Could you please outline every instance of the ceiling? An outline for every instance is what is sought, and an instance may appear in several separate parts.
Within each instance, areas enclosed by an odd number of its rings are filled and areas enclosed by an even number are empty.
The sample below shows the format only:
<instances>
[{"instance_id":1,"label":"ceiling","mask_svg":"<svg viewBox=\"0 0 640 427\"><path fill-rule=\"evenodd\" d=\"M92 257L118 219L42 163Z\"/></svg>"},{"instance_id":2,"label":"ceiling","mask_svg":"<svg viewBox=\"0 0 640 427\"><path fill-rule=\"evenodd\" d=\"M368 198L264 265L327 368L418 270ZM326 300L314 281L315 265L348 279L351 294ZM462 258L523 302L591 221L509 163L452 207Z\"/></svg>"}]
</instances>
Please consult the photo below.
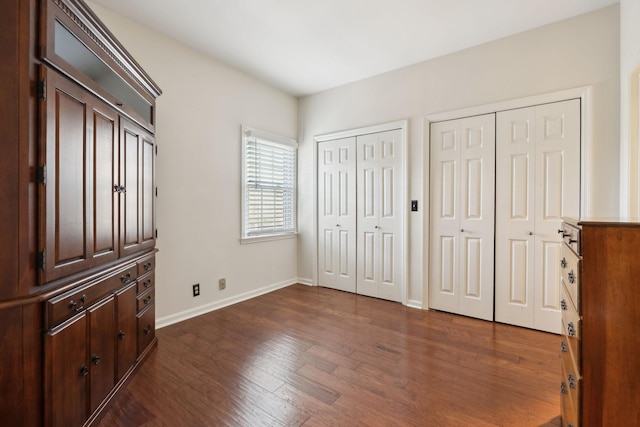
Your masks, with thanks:
<instances>
[{"instance_id":1,"label":"ceiling","mask_svg":"<svg viewBox=\"0 0 640 427\"><path fill-rule=\"evenodd\" d=\"M618 2L618 0L180 0L91 0L92 2L190 46L296 96L303 96L400 68L601 8Z\"/></svg>"}]
</instances>

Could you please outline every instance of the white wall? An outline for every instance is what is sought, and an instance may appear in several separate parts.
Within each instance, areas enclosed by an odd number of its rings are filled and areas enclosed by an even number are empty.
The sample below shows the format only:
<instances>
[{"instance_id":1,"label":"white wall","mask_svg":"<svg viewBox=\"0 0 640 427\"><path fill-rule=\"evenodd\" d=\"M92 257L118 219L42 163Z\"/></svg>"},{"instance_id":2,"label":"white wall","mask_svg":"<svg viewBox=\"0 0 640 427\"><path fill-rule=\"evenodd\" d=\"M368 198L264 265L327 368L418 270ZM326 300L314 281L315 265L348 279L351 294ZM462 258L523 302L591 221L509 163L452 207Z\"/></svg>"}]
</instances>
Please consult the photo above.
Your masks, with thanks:
<instances>
[{"instance_id":1,"label":"white wall","mask_svg":"<svg viewBox=\"0 0 640 427\"><path fill-rule=\"evenodd\" d=\"M630 169L638 171L640 158L630 158L630 144L638 145L638 141L633 142L629 141L630 99L630 75L640 64L640 24L640 0L622 0L620 4L620 41L621 103L621 142L620 177L621 195L620 211L623 216L629 215L631 211L640 212L640 207L637 203L640 198L640 182L629 182ZM629 193L634 191L636 202L630 207Z\"/></svg>"},{"instance_id":2,"label":"white wall","mask_svg":"<svg viewBox=\"0 0 640 427\"><path fill-rule=\"evenodd\" d=\"M165 93L157 101L157 182L159 193L157 204L157 225L159 230L156 283L156 316L162 325L224 304L268 288L295 282L297 275L297 239L240 245L241 198L241 123L295 139L297 132L297 99L155 32L149 30L91 3L92 8ZM191 286L200 283L201 296L193 299ZM227 279L227 289L219 292L217 281L223 277Z\"/></svg>"},{"instance_id":3,"label":"white wall","mask_svg":"<svg viewBox=\"0 0 640 427\"><path fill-rule=\"evenodd\" d=\"M301 99L299 108L300 176L299 200L300 230L298 257L298 275L309 280L314 277L314 217L315 205L313 188L314 160L313 136L331 132L402 119L409 119L409 199L419 199L422 212L410 214L409 270L410 276L408 298L411 303L421 302L426 285L423 266L423 226L429 222L424 210L423 185L429 166L424 164L422 118L430 114L582 86L593 85L593 103L594 109L592 166L590 213L596 215L616 215L618 210L619 118L619 7L615 5L598 11L493 42Z\"/></svg>"}]
</instances>

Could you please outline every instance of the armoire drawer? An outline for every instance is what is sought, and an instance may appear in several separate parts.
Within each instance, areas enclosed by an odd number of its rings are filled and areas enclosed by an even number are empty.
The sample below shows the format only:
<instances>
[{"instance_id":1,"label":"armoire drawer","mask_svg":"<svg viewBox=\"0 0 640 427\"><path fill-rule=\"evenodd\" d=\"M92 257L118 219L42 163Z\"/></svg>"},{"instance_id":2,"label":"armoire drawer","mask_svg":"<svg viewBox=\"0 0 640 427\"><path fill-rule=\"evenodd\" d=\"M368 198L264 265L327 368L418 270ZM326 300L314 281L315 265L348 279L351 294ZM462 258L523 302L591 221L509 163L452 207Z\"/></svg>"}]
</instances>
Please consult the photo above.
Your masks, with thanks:
<instances>
[{"instance_id":1,"label":"armoire drawer","mask_svg":"<svg viewBox=\"0 0 640 427\"><path fill-rule=\"evenodd\" d=\"M561 270L561 281L565 286L569 296L578 313L581 312L580 284L581 280L581 260L574 252L565 245L564 244L562 249Z\"/></svg>"},{"instance_id":2,"label":"armoire drawer","mask_svg":"<svg viewBox=\"0 0 640 427\"><path fill-rule=\"evenodd\" d=\"M152 271L155 269L155 256L151 256L151 257L141 260L137 262L137 268L138 276L142 276L142 275Z\"/></svg>"},{"instance_id":3,"label":"armoire drawer","mask_svg":"<svg viewBox=\"0 0 640 427\"><path fill-rule=\"evenodd\" d=\"M141 294L137 296L137 311L140 312L153 303L155 299L155 288L151 287Z\"/></svg>"},{"instance_id":4,"label":"armoire drawer","mask_svg":"<svg viewBox=\"0 0 640 427\"><path fill-rule=\"evenodd\" d=\"M155 273L151 272L139 278L137 284L137 293L138 295L153 287L155 284Z\"/></svg>"},{"instance_id":5,"label":"armoire drawer","mask_svg":"<svg viewBox=\"0 0 640 427\"><path fill-rule=\"evenodd\" d=\"M151 343L155 336L155 307L152 303L147 309L137 315L137 325L138 355L139 357Z\"/></svg>"},{"instance_id":6,"label":"armoire drawer","mask_svg":"<svg viewBox=\"0 0 640 427\"><path fill-rule=\"evenodd\" d=\"M76 288L51 299L46 302L46 310L47 328L52 328L73 315L80 312L103 297L123 286L122 278L130 277L131 270L136 271L135 266L131 266L122 272L98 281L90 283L79 288Z\"/></svg>"}]
</instances>

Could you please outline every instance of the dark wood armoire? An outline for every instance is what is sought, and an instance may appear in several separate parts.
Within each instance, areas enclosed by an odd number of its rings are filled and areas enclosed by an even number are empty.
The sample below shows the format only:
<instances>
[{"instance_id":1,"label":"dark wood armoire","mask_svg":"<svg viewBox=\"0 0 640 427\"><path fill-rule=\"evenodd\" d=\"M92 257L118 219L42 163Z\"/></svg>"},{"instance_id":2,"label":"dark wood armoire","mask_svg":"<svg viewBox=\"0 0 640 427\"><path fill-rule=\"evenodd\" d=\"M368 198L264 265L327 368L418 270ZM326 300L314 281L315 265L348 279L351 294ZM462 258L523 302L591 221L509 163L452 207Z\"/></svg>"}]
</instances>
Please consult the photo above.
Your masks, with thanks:
<instances>
[{"instance_id":1,"label":"dark wood armoire","mask_svg":"<svg viewBox=\"0 0 640 427\"><path fill-rule=\"evenodd\" d=\"M114 394L156 345L154 286L156 228L155 223L155 101L162 91L82 0L6 0L0 7L0 342L0 424L15 426L80 426L92 423Z\"/></svg>"}]
</instances>

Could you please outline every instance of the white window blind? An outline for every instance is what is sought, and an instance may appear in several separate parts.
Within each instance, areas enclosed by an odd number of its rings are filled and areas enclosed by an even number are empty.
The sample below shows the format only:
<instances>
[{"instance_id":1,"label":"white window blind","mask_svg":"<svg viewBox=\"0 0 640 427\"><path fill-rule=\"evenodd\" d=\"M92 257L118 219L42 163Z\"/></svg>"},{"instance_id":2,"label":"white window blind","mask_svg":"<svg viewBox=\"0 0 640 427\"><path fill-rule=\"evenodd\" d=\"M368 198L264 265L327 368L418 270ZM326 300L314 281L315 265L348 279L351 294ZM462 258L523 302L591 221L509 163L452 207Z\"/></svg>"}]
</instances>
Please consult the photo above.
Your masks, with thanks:
<instances>
[{"instance_id":1,"label":"white window blind","mask_svg":"<svg viewBox=\"0 0 640 427\"><path fill-rule=\"evenodd\" d=\"M247 127L243 127L244 166L243 205L243 237L248 238L269 235L296 233L296 183L297 143L292 140Z\"/></svg>"}]
</instances>

